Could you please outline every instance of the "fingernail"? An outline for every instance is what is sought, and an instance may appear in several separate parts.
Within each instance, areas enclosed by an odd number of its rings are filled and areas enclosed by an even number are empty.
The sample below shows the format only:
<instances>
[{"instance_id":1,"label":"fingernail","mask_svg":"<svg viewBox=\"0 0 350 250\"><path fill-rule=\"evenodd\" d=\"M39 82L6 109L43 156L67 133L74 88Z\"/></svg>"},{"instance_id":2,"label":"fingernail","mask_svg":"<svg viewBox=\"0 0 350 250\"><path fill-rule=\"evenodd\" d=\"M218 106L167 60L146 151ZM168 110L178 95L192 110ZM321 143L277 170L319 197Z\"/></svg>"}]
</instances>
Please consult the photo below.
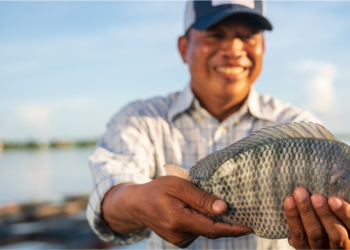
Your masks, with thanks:
<instances>
[{"instance_id":1,"label":"fingernail","mask_svg":"<svg viewBox=\"0 0 350 250\"><path fill-rule=\"evenodd\" d=\"M306 198L306 194L307 195L305 190L300 188L295 191L295 196L296 200L300 202L304 200Z\"/></svg>"},{"instance_id":2,"label":"fingernail","mask_svg":"<svg viewBox=\"0 0 350 250\"><path fill-rule=\"evenodd\" d=\"M293 197L289 197L287 198L286 199L285 204L288 209L291 209L295 207L294 197L293 199Z\"/></svg>"},{"instance_id":3,"label":"fingernail","mask_svg":"<svg viewBox=\"0 0 350 250\"><path fill-rule=\"evenodd\" d=\"M342 202L339 198L335 197L331 197L329 200L329 203L332 209L336 210L340 208L342 206Z\"/></svg>"},{"instance_id":4,"label":"fingernail","mask_svg":"<svg viewBox=\"0 0 350 250\"><path fill-rule=\"evenodd\" d=\"M250 230L246 231L243 235L244 236L249 235L253 232Z\"/></svg>"},{"instance_id":5,"label":"fingernail","mask_svg":"<svg viewBox=\"0 0 350 250\"><path fill-rule=\"evenodd\" d=\"M323 199L321 195L317 194L315 196L314 194L311 198L312 204L315 208L318 208L322 206L323 204Z\"/></svg>"},{"instance_id":6,"label":"fingernail","mask_svg":"<svg viewBox=\"0 0 350 250\"><path fill-rule=\"evenodd\" d=\"M225 210L225 206L226 206L225 202L221 200L217 200L213 203L212 208L212 210L217 213L223 212Z\"/></svg>"}]
</instances>

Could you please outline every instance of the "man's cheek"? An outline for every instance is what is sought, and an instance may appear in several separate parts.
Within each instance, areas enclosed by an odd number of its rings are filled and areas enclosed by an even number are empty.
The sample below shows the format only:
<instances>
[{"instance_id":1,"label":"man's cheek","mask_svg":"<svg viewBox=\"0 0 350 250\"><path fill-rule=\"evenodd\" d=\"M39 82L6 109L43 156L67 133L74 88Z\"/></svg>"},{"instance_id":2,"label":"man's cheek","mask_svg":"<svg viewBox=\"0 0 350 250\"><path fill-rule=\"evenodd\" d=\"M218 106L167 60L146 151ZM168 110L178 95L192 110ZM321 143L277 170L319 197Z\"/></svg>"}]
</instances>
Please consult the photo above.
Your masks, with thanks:
<instances>
[{"instance_id":1,"label":"man's cheek","mask_svg":"<svg viewBox=\"0 0 350 250\"><path fill-rule=\"evenodd\" d=\"M203 51L203 49L199 50L197 50L190 59L189 64L191 69L191 73L199 73L204 74L207 69L208 59L208 58Z\"/></svg>"},{"instance_id":2,"label":"man's cheek","mask_svg":"<svg viewBox=\"0 0 350 250\"><path fill-rule=\"evenodd\" d=\"M258 48L255 49L255 54L259 56L263 56L262 55L264 51L263 47L264 46L260 45L256 47Z\"/></svg>"},{"instance_id":3,"label":"man's cheek","mask_svg":"<svg viewBox=\"0 0 350 250\"><path fill-rule=\"evenodd\" d=\"M253 55L256 59L257 60L261 60L263 56L264 52L264 44L262 43L260 43L258 44L252 48L251 53L250 51L251 55Z\"/></svg>"},{"instance_id":4,"label":"man's cheek","mask_svg":"<svg viewBox=\"0 0 350 250\"><path fill-rule=\"evenodd\" d=\"M209 53L209 46L202 46L201 50L201 54L202 52L204 56L205 55Z\"/></svg>"}]
</instances>

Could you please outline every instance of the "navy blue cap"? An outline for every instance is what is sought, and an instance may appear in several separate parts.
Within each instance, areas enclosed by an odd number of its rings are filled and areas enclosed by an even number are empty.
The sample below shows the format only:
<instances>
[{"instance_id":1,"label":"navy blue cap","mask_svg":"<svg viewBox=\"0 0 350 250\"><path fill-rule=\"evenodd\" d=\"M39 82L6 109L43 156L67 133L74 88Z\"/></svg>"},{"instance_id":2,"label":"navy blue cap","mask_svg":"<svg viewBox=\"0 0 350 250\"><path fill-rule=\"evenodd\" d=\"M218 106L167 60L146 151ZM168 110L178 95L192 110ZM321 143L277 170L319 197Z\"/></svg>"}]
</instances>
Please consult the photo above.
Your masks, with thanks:
<instances>
[{"instance_id":1,"label":"navy blue cap","mask_svg":"<svg viewBox=\"0 0 350 250\"><path fill-rule=\"evenodd\" d=\"M272 30L272 26L270 22L265 18L266 8L264 2L255 0L213 0L209 1L188 1L186 8L185 19L185 33L191 28L202 30L206 29L222 20L227 17L231 16L235 14L242 14L251 16L255 20L259 23L263 29Z\"/></svg>"}]
</instances>

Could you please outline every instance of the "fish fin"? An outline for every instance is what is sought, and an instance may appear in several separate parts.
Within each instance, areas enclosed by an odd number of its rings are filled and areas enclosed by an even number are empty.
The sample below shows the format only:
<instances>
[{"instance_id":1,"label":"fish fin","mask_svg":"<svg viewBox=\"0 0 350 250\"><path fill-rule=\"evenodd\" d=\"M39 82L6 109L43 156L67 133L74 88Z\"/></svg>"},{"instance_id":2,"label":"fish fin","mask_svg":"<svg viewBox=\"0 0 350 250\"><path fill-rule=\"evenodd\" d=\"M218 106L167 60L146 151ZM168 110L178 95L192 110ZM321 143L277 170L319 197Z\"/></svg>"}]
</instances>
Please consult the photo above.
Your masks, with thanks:
<instances>
[{"instance_id":1,"label":"fish fin","mask_svg":"<svg viewBox=\"0 0 350 250\"><path fill-rule=\"evenodd\" d=\"M310 122L293 122L295 123L290 123L267 127L254 132L249 136L223 149L208 155L197 162L190 170L190 176L194 179L200 179L212 176L223 164L234 156L260 146L274 142L291 139L299 139L303 138L314 139L320 139L334 141L338 142L337 138L334 135L321 125ZM226 172L219 170L218 175L222 176ZM202 171L204 167L206 171Z\"/></svg>"},{"instance_id":2,"label":"fish fin","mask_svg":"<svg viewBox=\"0 0 350 250\"><path fill-rule=\"evenodd\" d=\"M265 131L276 132L280 134L283 139L296 138L304 138L321 139L334 141L338 141L338 139L330 132L324 127L322 125L310 122L307 123L302 121L303 122L296 122L292 123L282 124L272 127L268 127L259 131L256 132L256 134L265 134Z\"/></svg>"},{"instance_id":3,"label":"fish fin","mask_svg":"<svg viewBox=\"0 0 350 250\"><path fill-rule=\"evenodd\" d=\"M176 165L170 164L164 164L164 167L167 175L170 175L179 177L187 180L192 182L192 180L189 176L189 171Z\"/></svg>"},{"instance_id":4,"label":"fish fin","mask_svg":"<svg viewBox=\"0 0 350 250\"><path fill-rule=\"evenodd\" d=\"M282 124L274 126L270 126L257 131L245 138L230 146L238 149L241 148L247 149L273 142L286 139L301 138L317 139L321 139L333 141L339 141L331 132L321 125L310 122L295 122L291 123Z\"/></svg>"}]
</instances>

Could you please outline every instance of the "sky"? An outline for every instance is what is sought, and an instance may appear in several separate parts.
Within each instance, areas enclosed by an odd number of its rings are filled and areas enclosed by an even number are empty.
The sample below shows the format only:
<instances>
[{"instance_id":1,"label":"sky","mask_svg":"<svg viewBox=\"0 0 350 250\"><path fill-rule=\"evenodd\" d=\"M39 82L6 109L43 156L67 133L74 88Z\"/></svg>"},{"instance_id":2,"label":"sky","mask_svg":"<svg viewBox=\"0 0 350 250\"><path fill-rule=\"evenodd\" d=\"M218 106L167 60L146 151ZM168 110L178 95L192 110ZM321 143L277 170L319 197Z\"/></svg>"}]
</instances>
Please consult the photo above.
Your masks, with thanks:
<instances>
[{"instance_id":1,"label":"sky","mask_svg":"<svg viewBox=\"0 0 350 250\"><path fill-rule=\"evenodd\" d=\"M177 1L55 2L0 2L0 140L56 139L61 138L78 139L99 137L105 132L107 123L120 108L135 100L167 95L172 92L181 90L188 84L190 77L187 67L183 64L177 51L177 39L183 32L183 19L185 2ZM350 106L349 62L350 54L350 17L348 13L350 2L344 1L267 1L267 17L273 25L274 31L264 33L266 48L262 73L254 84L257 91L263 94L267 94L301 108L309 109L322 119L326 127L333 133L350 133L350 119L348 110Z\"/></svg>"}]
</instances>

